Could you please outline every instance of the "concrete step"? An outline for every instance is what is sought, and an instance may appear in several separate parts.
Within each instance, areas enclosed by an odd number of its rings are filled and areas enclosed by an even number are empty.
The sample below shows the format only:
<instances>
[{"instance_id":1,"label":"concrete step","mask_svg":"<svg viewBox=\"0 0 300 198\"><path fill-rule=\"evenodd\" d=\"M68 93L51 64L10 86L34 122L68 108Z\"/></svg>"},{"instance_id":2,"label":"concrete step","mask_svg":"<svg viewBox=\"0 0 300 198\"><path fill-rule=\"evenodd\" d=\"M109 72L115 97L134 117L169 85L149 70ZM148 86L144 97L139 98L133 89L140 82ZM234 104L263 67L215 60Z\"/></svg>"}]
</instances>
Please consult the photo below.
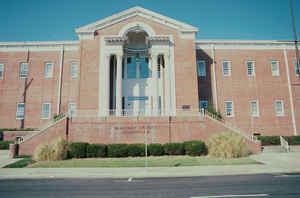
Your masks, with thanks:
<instances>
[{"instance_id":1,"label":"concrete step","mask_svg":"<svg viewBox=\"0 0 300 198\"><path fill-rule=\"evenodd\" d=\"M279 145L275 145L277 146L263 146L263 152L266 153L278 153L285 152L285 150ZM290 145L290 152L300 152L300 145Z\"/></svg>"}]
</instances>

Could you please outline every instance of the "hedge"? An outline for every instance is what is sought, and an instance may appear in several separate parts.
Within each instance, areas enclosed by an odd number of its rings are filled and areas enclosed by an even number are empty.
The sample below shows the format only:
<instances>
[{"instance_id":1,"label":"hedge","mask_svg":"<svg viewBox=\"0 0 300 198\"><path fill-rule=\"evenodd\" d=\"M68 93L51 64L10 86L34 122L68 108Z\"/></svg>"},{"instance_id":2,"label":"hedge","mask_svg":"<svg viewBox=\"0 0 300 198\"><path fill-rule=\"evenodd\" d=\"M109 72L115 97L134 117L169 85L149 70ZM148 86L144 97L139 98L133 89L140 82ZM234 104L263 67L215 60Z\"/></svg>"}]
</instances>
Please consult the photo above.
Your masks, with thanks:
<instances>
[{"instance_id":1,"label":"hedge","mask_svg":"<svg viewBox=\"0 0 300 198\"><path fill-rule=\"evenodd\" d=\"M262 146L275 145L280 145L280 137L278 136L258 136L258 140L260 140L262 145Z\"/></svg>"},{"instance_id":2,"label":"hedge","mask_svg":"<svg viewBox=\"0 0 300 198\"><path fill-rule=\"evenodd\" d=\"M128 157L128 144L111 144L107 145L107 156L110 157Z\"/></svg>"},{"instance_id":3,"label":"hedge","mask_svg":"<svg viewBox=\"0 0 300 198\"><path fill-rule=\"evenodd\" d=\"M184 142L184 146L185 154L192 156L198 156L207 154L207 148L204 142L203 141L199 141L195 140L196 141L190 141Z\"/></svg>"},{"instance_id":4,"label":"hedge","mask_svg":"<svg viewBox=\"0 0 300 198\"><path fill-rule=\"evenodd\" d=\"M145 144L128 144L128 156L134 157L139 156L145 156Z\"/></svg>"},{"instance_id":5,"label":"hedge","mask_svg":"<svg viewBox=\"0 0 300 198\"><path fill-rule=\"evenodd\" d=\"M183 155L185 154L184 149L184 144L182 143L167 143L163 145L164 151L165 154L170 155Z\"/></svg>"},{"instance_id":6,"label":"hedge","mask_svg":"<svg viewBox=\"0 0 300 198\"><path fill-rule=\"evenodd\" d=\"M14 142L12 141L0 141L0 150L8 150L9 149L9 145Z\"/></svg>"},{"instance_id":7,"label":"hedge","mask_svg":"<svg viewBox=\"0 0 300 198\"><path fill-rule=\"evenodd\" d=\"M87 155L85 156L90 157L106 157L107 155L107 146L103 144L90 144L88 145L87 146Z\"/></svg>"},{"instance_id":8,"label":"hedge","mask_svg":"<svg viewBox=\"0 0 300 198\"><path fill-rule=\"evenodd\" d=\"M153 144L149 144L147 148L148 150L149 155L155 156L159 156L164 155L164 149L162 145L157 143Z\"/></svg>"},{"instance_id":9,"label":"hedge","mask_svg":"<svg viewBox=\"0 0 300 198\"><path fill-rule=\"evenodd\" d=\"M300 136L284 136L284 139L287 140L289 145L300 145Z\"/></svg>"},{"instance_id":10,"label":"hedge","mask_svg":"<svg viewBox=\"0 0 300 198\"><path fill-rule=\"evenodd\" d=\"M87 148L89 144L85 142L74 142L76 143L71 143L69 146L69 147L68 151L69 150L68 154L69 152L69 157L74 158L85 158L87 155Z\"/></svg>"}]
</instances>

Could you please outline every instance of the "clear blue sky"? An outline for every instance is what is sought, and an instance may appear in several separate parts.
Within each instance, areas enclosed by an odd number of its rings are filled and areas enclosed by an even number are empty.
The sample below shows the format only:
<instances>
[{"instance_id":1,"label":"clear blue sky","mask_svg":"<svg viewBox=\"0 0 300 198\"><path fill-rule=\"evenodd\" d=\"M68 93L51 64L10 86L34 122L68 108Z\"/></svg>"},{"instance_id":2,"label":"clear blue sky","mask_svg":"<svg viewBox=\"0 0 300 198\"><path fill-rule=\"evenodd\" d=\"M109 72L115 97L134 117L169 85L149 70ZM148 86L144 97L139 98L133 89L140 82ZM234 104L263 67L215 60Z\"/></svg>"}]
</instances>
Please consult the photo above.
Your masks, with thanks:
<instances>
[{"instance_id":1,"label":"clear blue sky","mask_svg":"<svg viewBox=\"0 0 300 198\"><path fill-rule=\"evenodd\" d=\"M137 5L153 11L192 25L199 28L197 39L221 39L266 40L289 40L293 39L293 34L291 28L291 20L289 6L289 0L79 0L1 0L0 7L0 42L17 41L44 41L67 40L78 40L77 36L75 32L75 28L88 24ZM300 0L293 0L295 13L296 27L300 39Z\"/></svg>"}]
</instances>

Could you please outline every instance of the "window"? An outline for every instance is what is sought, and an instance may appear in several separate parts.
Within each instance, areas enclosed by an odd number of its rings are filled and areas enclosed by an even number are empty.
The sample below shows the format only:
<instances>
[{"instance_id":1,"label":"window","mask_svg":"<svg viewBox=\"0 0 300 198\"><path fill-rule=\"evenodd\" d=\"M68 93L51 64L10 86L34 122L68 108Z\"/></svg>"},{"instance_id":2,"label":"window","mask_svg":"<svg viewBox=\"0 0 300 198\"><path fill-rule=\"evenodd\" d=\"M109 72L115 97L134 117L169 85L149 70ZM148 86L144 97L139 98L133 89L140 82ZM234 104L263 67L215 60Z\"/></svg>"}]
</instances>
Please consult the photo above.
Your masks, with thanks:
<instances>
[{"instance_id":1,"label":"window","mask_svg":"<svg viewBox=\"0 0 300 198\"><path fill-rule=\"evenodd\" d=\"M272 76L279 76L279 61L271 61L271 66Z\"/></svg>"},{"instance_id":2,"label":"window","mask_svg":"<svg viewBox=\"0 0 300 198\"><path fill-rule=\"evenodd\" d=\"M28 74L28 63L21 63L20 66L20 70L19 77L22 78L26 78Z\"/></svg>"},{"instance_id":3,"label":"window","mask_svg":"<svg viewBox=\"0 0 300 198\"><path fill-rule=\"evenodd\" d=\"M140 58L140 78L149 78L149 69L148 62L148 58Z\"/></svg>"},{"instance_id":4,"label":"window","mask_svg":"<svg viewBox=\"0 0 300 198\"><path fill-rule=\"evenodd\" d=\"M254 68L254 61L247 61L247 66L248 76L254 76L255 75Z\"/></svg>"},{"instance_id":5,"label":"window","mask_svg":"<svg viewBox=\"0 0 300 198\"><path fill-rule=\"evenodd\" d=\"M296 76L299 76L300 74L300 69L299 71L300 64L299 62L299 67L297 67L297 61L294 61L294 65Z\"/></svg>"},{"instance_id":6,"label":"window","mask_svg":"<svg viewBox=\"0 0 300 198\"><path fill-rule=\"evenodd\" d=\"M42 106L42 114L41 118L44 119L49 119L50 115L50 111L51 105L50 103L43 103Z\"/></svg>"},{"instance_id":7,"label":"window","mask_svg":"<svg viewBox=\"0 0 300 198\"><path fill-rule=\"evenodd\" d=\"M225 101L225 106L226 116L229 117L233 117L233 102L231 101Z\"/></svg>"},{"instance_id":8,"label":"window","mask_svg":"<svg viewBox=\"0 0 300 198\"><path fill-rule=\"evenodd\" d=\"M208 107L208 101L206 100L200 100L200 109L207 109Z\"/></svg>"},{"instance_id":9,"label":"window","mask_svg":"<svg viewBox=\"0 0 300 198\"><path fill-rule=\"evenodd\" d=\"M259 116L258 102L255 100L251 101L250 102L250 108L251 116Z\"/></svg>"},{"instance_id":10,"label":"window","mask_svg":"<svg viewBox=\"0 0 300 198\"><path fill-rule=\"evenodd\" d=\"M275 103L275 111L277 116L283 116L284 114L284 109L283 100L276 100Z\"/></svg>"},{"instance_id":11,"label":"window","mask_svg":"<svg viewBox=\"0 0 300 198\"><path fill-rule=\"evenodd\" d=\"M53 63L49 62L48 62L46 63L45 64L45 70L44 77L47 78L51 78L53 75Z\"/></svg>"},{"instance_id":12,"label":"window","mask_svg":"<svg viewBox=\"0 0 300 198\"><path fill-rule=\"evenodd\" d=\"M17 105L16 118L19 119L24 119L24 111L25 107L24 103L18 103Z\"/></svg>"},{"instance_id":13,"label":"window","mask_svg":"<svg viewBox=\"0 0 300 198\"><path fill-rule=\"evenodd\" d=\"M76 116L76 104L74 103L69 103L68 106L68 113L70 117L72 117Z\"/></svg>"},{"instance_id":14,"label":"window","mask_svg":"<svg viewBox=\"0 0 300 198\"><path fill-rule=\"evenodd\" d=\"M0 64L0 79L4 78L3 77L4 69L4 64Z\"/></svg>"},{"instance_id":15,"label":"window","mask_svg":"<svg viewBox=\"0 0 300 198\"><path fill-rule=\"evenodd\" d=\"M136 63L136 59L132 57L128 57L127 60L127 78L130 79L134 79L138 76L136 74L137 72Z\"/></svg>"},{"instance_id":16,"label":"window","mask_svg":"<svg viewBox=\"0 0 300 198\"><path fill-rule=\"evenodd\" d=\"M224 61L222 62L223 68L223 75L226 76L231 76L231 62L229 61Z\"/></svg>"},{"instance_id":17,"label":"window","mask_svg":"<svg viewBox=\"0 0 300 198\"><path fill-rule=\"evenodd\" d=\"M78 75L78 66L77 62L72 62L70 65L70 74L71 78L76 78Z\"/></svg>"},{"instance_id":18,"label":"window","mask_svg":"<svg viewBox=\"0 0 300 198\"><path fill-rule=\"evenodd\" d=\"M206 75L206 68L205 61L197 61L198 71L198 76L201 77L205 77Z\"/></svg>"}]
</instances>

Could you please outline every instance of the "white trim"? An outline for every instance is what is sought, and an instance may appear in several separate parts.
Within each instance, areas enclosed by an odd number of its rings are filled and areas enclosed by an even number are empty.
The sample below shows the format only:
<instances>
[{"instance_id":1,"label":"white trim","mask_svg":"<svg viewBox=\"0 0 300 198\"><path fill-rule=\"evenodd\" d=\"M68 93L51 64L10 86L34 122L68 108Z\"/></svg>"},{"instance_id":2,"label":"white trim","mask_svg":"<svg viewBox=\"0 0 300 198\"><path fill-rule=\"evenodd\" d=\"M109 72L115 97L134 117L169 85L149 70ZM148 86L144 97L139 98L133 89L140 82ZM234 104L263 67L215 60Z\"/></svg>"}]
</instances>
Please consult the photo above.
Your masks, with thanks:
<instances>
[{"instance_id":1,"label":"white trim","mask_svg":"<svg viewBox=\"0 0 300 198\"><path fill-rule=\"evenodd\" d=\"M286 49L283 50L284 54L285 62L287 78L288 82L288 86L290 102L291 114L292 118L293 130L295 136L297 135L297 131L295 118L294 107L293 96L292 94L291 83L289 70L288 59Z\"/></svg>"},{"instance_id":2,"label":"white trim","mask_svg":"<svg viewBox=\"0 0 300 198\"><path fill-rule=\"evenodd\" d=\"M215 55L214 50L215 52L215 46L213 45L210 46L212 57L213 64L212 62L213 68L212 67L213 77L213 88L215 107L216 112L218 112L218 104L217 89L216 74L216 68L215 59Z\"/></svg>"},{"instance_id":3,"label":"white trim","mask_svg":"<svg viewBox=\"0 0 300 198\"><path fill-rule=\"evenodd\" d=\"M49 42L0 42L0 52L14 52L23 51L27 52L28 50L33 52L44 51L60 51L62 45L66 46L65 47L65 50L70 51L76 51L80 49L79 44L81 43L78 41L53 41Z\"/></svg>"},{"instance_id":4,"label":"white trim","mask_svg":"<svg viewBox=\"0 0 300 198\"><path fill-rule=\"evenodd\" d=\"M258 100L250 100L250 115L253 117L259 117L260 113L259 112L259 104ZM252 106L252 102L255 102L256 106L256 114L253 114L252 109L253 111Z\"/></svg>"},{"instance_id":5,"label":"white trim","mask_svg":"<svg viewBox=\"0 0 300 198\"><path fill-rule=\"evenodd\" d=\"M134 22L133 22L126 25L122 27L122 28L119 33L119 36L122 37L126 36L128 32L129 32L136 29L145 31L146 33L147 31L148 36L151 37L156 35L155 31L151 28L152 27L142 22L138 21Z\"/></svg>"},{"instance_id":6,"label":"white trim","mask_svg":"<svg viewBox=\"0 0 300 198\"><path fill-rule=\"evenodd\" d=\"M283 100L279 99L281 100L275 100L275 112L276 116L282 117L282 115L283 117L285 113L284 112L284 104ZM281 104L281 106L282 112L277 112L277 102L280 102Z\"/></svg>"},{"instance_id":7,"label":"white trim","mask_svg":"<svg viewBox=\"0 0 300 198\"><path fill-rule=\"evenodd\" d=\"M42 110L41 119L49 119L51 114L51 103L42 103ZM47 117L43 117L44 115L44 105L49 105L49 109L48 116Z\"/></svg>"},{"instance_id":8,"label":"white trim","mask_svg":"<svg viewBox=\"0 0 300 198\"><path fill-rule=\"evenodd\" d=\"M94 32L97 30L99 30L117 23L127 19L135 16L139 16L147 19L178 30L183 33L190 32L197 32L198 28L192 26L178 21L170 18L151 11L137 6L132 8L131 8L103 19L76 29L76 33L79 35Z\"/></svg>"},{"instance_id":9,"label":"white trim","mask_svg":"<svg viewBox=\"0 0 300 198\"><path fill-rule=\"evenodd\" d=\"M225 111L225 116L228 117L234 117L234 105L233 101L227 100L228 101L224 101ZM229 103L227 102L231 102L232 106L232 108L231 115L227 115L227 107L226 103Z\"/></svg>"}]
</instances>

